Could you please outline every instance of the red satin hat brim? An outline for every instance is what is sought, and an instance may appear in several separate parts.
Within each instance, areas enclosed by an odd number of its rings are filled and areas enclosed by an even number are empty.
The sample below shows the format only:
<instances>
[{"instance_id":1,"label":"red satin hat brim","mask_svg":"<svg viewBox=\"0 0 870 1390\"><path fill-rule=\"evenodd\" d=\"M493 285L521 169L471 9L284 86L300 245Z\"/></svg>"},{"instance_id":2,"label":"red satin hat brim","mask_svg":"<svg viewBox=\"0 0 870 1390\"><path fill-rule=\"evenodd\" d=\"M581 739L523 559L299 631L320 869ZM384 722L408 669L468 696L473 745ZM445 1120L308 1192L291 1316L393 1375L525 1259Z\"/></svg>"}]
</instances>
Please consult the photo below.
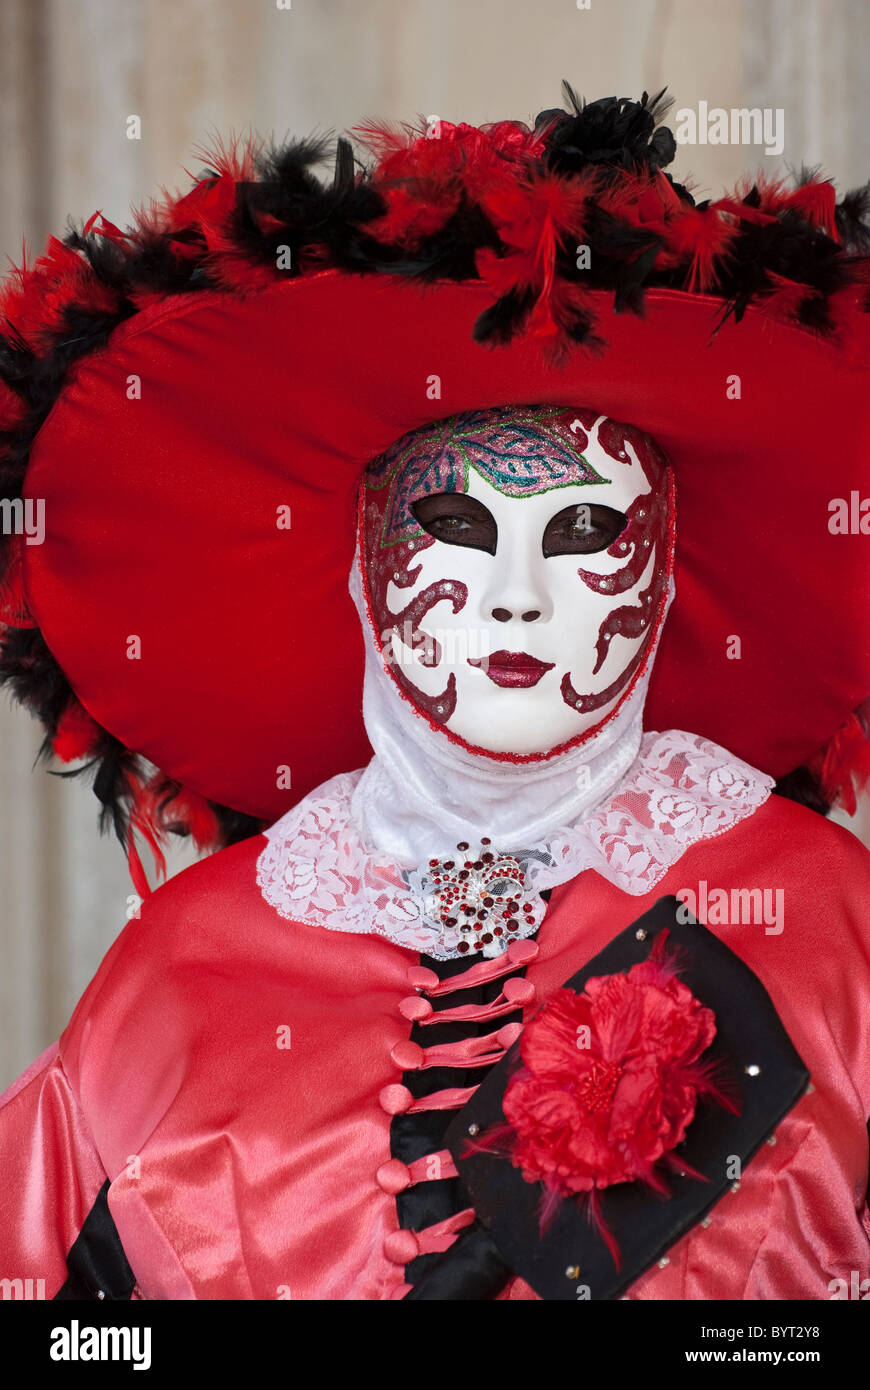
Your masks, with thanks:
<instances>
[{"instance_id":1,"label":"red satin hat brim","mask_svg":"<svg viewBox=\"0 0 870 1390\"><path fill-rule=\"evenodd\" d=\"M565 367L549 366L535 337L492 349L473 342L472 324L492 296L476 282L422 288L390 278L325 272L244 297L211 291L164 301L116 329L106 349L80 361L33 446L26 494L45 500L46 541L26 548L27 597L47 642L83 705L101 725L183 784L222 804L271 820L329 775L362 766L370 756L361 715L364 648L346 583L353 558L355 495L363 465L406 430L464 409L507 403L587 405L655 435L675 465L677 488L676 594L653 673L645 722L650 729L677 727L707 736L776 777L797 766L825 742L870 690L870 538L829 532L830 501L870 494L866 323L857 323L847 352L751 310L710 340L720 300L662 289L647 292L644 318L613 314L610 294L594 295L607 351L598 358L578 349ZM290 505L292 528L277 528L278 508ZM141 638L141 659L128 659L128 638ZM291 769L292 791L277 786L284 766ZM728 399L728 381L740 377L740 399ZM130 378L140 378L141 399L130 399Z\"/></svg>"}]
</instances>

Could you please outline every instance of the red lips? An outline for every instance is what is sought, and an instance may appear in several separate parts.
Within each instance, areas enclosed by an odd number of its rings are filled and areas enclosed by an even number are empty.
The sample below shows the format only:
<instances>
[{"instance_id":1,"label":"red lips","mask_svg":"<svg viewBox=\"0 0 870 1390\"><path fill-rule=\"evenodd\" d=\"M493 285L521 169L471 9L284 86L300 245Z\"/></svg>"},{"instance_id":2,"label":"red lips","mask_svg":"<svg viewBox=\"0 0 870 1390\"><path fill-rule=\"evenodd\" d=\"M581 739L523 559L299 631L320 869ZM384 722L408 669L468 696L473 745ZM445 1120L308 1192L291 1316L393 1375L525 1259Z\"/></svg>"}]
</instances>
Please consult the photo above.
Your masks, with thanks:
<instances>
[{"instance_id":1,"label":"red lips","mask_svg":"<svg viewBox=\"0 0 870 1390\"><path fill-rule=\"evenodd\" d=\"M484 671L494 683L502 687L513 688L528 688L537 684L545 673L553 668L554 663L545 663L526 653L500 650L484 658L469 660L470 665Z\"/></svg>"}]
</instances>

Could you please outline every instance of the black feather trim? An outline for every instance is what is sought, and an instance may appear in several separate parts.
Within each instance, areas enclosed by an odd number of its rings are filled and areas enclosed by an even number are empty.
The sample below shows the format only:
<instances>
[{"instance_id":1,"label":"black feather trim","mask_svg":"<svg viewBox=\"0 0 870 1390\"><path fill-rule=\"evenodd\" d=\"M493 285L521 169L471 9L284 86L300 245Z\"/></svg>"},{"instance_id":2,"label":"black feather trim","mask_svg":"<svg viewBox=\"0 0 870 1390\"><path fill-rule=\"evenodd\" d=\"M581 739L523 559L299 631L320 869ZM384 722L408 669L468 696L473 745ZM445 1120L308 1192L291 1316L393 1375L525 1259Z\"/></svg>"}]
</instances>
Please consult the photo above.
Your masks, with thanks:
<instances>
[{"instance_id":1,"label":"black feather trim","mask_svg":"<svg viewBox=\"0 0 870 1390\"><path fill-rule=\"evenodd\" d=\"M553 172L578 174L594 166L608 179L622 170L643 169L650 171L666 167L676 155L676 142L671 130L658 126L672 104L664 89L651 99L645 91L639 101L612 97L586 103L566 81L562 90L571 109L570 113L543 112L536 120L547 147L546 164Z\"/></svg>"},{"instance_id":2,"label":"black feather trim","mask_svg":"<svg viewBox=\"0 0 870 1390\"><path fill-rule=\"evenodd\" d=\"M870 251L870 181L862 187L848 191L836 208L836 228L843 244L847 249L863 253Z\"/></svg>"},{"instance_id":3,"label":"black feather trim","mask_svg":"<svg viewBox=\"0 0 870 1390\"><path fill-rule=\"evenodd\" d=\"M818 779L807 766L801 765L779 779L775 784L773 789L774 793L803 805L824 816L828 815L831 809L831 804L824 796Z\"/></svg>"},{"instance_id":4,"label":"black feather trim","mask_svg":"<svg viewBox=\"0 0 870 1390\"><path fill-rule=\"evenodd\" d=\"M521 328L531 312L536 298L534 291L529 290L523 291L511 289L480 314L474 325L473 336L476 341L493 345L508 343Z\"/></svg>"}]
</instances>

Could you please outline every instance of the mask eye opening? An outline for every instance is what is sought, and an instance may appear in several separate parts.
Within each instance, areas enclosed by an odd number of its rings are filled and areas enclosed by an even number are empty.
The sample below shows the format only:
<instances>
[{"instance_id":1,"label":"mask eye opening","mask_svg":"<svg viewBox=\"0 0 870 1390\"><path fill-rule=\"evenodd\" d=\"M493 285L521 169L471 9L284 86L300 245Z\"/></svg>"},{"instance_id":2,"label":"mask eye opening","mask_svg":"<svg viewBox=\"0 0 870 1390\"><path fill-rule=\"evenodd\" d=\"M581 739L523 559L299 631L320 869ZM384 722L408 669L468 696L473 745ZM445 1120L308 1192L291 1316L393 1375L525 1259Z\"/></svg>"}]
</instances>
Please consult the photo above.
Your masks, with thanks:
<instances>
[{"instance_id":1,"label":"mask eye opening","mask_svg":"<svg viewBox=\"0 0 870 1390\"><path fill-rule=\"evenodd\" d=\"M480 550L495 556L498 539L498 529L494 516L483 503L467 494L456 492L436 494L421 498L411 504L410 510L424 531L435 539L447 544Z\"/></svg>"},{"instance_id":2,"label":"mask eye opening","mask_svg":"<svg viewBox=\"0 0 870 1390\"><path fill-rule=\"evenodd\" d=\"M628 517L617 509L598 503L580 503L563 509L548 521L542 540L542 552L546 558L563 554L595 554L608 549L628 527Z\"/></svg>"}]
</instances>

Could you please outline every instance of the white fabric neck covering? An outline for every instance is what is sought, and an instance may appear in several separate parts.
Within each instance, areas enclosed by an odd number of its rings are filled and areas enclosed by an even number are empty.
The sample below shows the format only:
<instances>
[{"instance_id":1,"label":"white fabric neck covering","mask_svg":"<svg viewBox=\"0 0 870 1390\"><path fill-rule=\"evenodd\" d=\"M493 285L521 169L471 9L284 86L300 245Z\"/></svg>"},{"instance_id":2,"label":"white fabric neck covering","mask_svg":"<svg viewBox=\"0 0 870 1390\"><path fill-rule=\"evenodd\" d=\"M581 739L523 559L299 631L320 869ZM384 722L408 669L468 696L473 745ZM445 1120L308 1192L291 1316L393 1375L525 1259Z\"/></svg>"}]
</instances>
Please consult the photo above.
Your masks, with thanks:
<instances>
[{"instance_id":1,"label":"white fabric neck covering","mask_svg":"<svg viewBox=\"0 0 870 1390\"><path fill-rule=\"evenodd\" d=\"M452 849L461 841L477 842L487 835L503 849L518 850L546 841L556 829L571 826L595 809L618 784L637 757L641 745L643 709L655 652L630 693L605 724L576 747L533 763L510 762L468 750L431 727L394 685L375 646L363 600L358 553L348 585L361 619L365 639L364 722L375 755L361 775L351 800L351 813L365 843L405 866L415 866ZM672 580L667 605L674 593Z\"/></svg>"},{"instance_id":2,"label":"white fabric neck covering","mask_svg":"<svg viewBox=\"0 0 870 1390\"><path fill-rule=\"evenodd\" d=\"M379 935L404 948L445 960L467 953L497 956L511 941L537 932L547 908L543 893L592 869L627 894L647 895L693 843L724 833L759 808L771 793L772 780L704 738L680 730L641 733L642 712L652 661L612 718L582 745L539 763L515 764L468 751L430 727L390 682L363 619L367 653L364 698L365 722L375 753L366 769L339 774L313 791L264 833L266 842L257 862L257 883L264 898L282 918L335 931ZM510 855L522 881L523 918L514 917L509 937L496 919L471 953L461 925L449 926L436 874L463 841L477 854L487 836L500 872ZM505 889L487 881L474 889L483 907ZM359 608L362 588L355 568L350 588Z\"/></svg>"}]
</instances>

